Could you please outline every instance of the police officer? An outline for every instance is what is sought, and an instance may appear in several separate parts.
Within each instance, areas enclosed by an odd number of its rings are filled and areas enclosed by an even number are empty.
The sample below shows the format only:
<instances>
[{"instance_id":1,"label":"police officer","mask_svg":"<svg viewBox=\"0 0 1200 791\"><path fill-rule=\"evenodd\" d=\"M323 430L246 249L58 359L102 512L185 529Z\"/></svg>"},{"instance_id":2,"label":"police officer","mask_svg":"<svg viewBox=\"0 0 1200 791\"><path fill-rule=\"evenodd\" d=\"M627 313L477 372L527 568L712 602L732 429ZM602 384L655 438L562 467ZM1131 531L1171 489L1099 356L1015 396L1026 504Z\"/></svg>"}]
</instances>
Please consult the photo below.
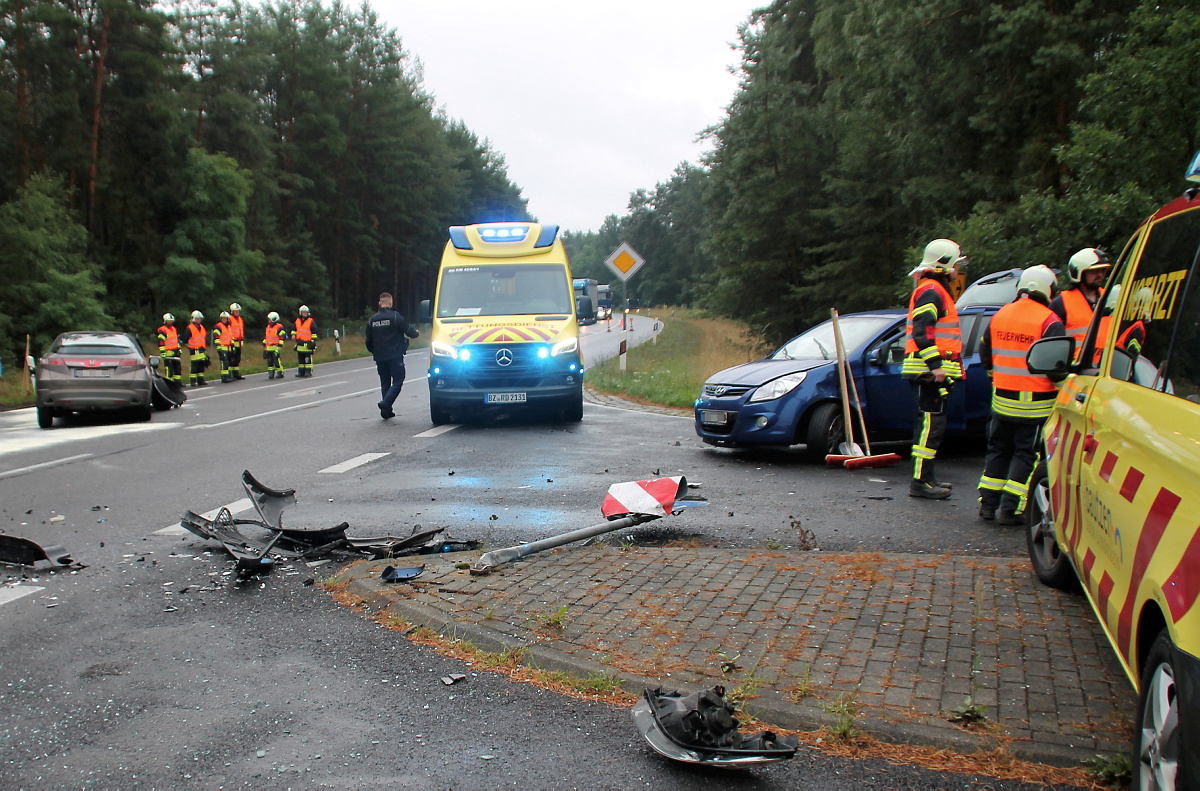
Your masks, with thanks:
<instances>
[{"instance_id":1,"label":"police officer","mask_svg":"<svg viewBox=\"0 0 1200 791\"><path fill-rule=\"evenodd\" d=\"M299 309L299 317L295 319L292 337L296 342L295 348L298 356L298 362L297 377L311 377L313 370L312 358L316 347L316 337L317 329L314 319L311 318L309 309L307 305L301 305Z\"/></svg>"},{"instance_id":2,"label":"police officer","mask_svg":"<svg viewBox=\"0 0 1200 791\"><path fill-rule=\"evenodd\" d=\"M159 356L163 359L166 380L182 384L181 350L178 330L174 325L175 317L169 312L162 315L163 324L157 329L158 346Z\"/></svg>"},{"instance_id":3,"label":"police officer","mask_svg":"<svg viewBox=\"0 0 1200 791\"><path fill-rule=\"evenodd\" d=\"M958 317L954 302L949 292L949 282L967 262L958 243L948 239L935 239L926 246L921 263L910 273L917 281L909 303L905 353L901 371L903 377L913 382L916 404L912 450L913 470L909 496L933 499L947 499L951 494L952 485L935 480L934 459L945 432L945 404L954 383L962 378L961 354L962 346Z\"/></svg>"},{"instance_id":4,"label":"police officer","mask_svg":"<svg viewBox=\"0 0 1200 791\"><path fill-rule=\"evenodd\" d=\"M267 324L264 332L263 349L263 355L268 365L268 378L273 379L278 377L282 379L284 375L280 360L283 342L287 339L287 333L284 327L280 322L280 315L272 310L267 317Z\"/></svg>"},{"instance_id":5,"label":"police officer","mask_svg":"<svg viewBox=\"0 0 1200 791\"><path fill-rule=\"evenodd\" d=\"M202 323L204 318L203 314L198 310L194 310L191 314L191 322L184 328L181 338L189 350L190 366L190 382L193 387L205 387L204 373L209 363L207 352L208 344L208 339L206 330Z\"/></svg>"},{"instance_id":6,"label":"police officer","mask_svg":"<svg viewBox=\"0 0 1200 791\"><path fill-rule=\"evenodd\" d=\"M226 383L232 381L230 370L230 365L233 343L233 329L229 322L230 316L228 312L223 311L220 315L219 320L213 329L213 337L218 350L221 369L221 382Z\"/></svg>"},{"instance_id":7,"label":"police officer","mask_svg":"<svg viewBox=\"0 0 1200 791\"><path fill-rule=\"evenodd\" d=\"M404 355L407 351L409 340L419 337L419 331L407 323L404 317L393 309L393 297L389 292L382 292L379 297L379 311L371 317L366 328L365 341L367 350L371 351L376 364L381 383L382 400L377 405L384 420L394 417L393 405L401 390L405 375Z\"/></svg>"},{"instance_id":8,"label":"police officer","mask_svg":"<svg viewBox=\"0 0 1200 791\"><path fill-rule=\"evenodd\" d=\"M231 379L236 381L243 379L240 370L240 364L245 335L244 328L244 321L241 315L241 305L235 302L229 305L230 316L228 322L232 332L232 345L230 351L229 368Z\"/></svg>"},{"instance_id":9,"label":"police officer","mask_svg":"<svg viewBox=\"0 0 1200 791\"><path fill-rule=\"evenodd\" d=\"M1067 273L1071 286L1056 296L1050 303L1049 307L1063 323L1067 334L1076 340L1076 361L1079 357L1087 330L1091 323L1097 303L1104 293L1101 287L1112 265L1104 252L1098 248L1083 248L1075 253L1068 261ZM1098 344L1102 346L1107 336L1107 323L1101 326L1102 335L1098 336Z\"/></svg>"},{"instance_id":10,"label":"police officer","mask_svg":"<svg viewBox=\"0 0 1200 791\"><path fill-rule=\"evenodd\" d=\"M1054 273L1047 267L1038 264L1025 270L1018 282L1018 299L997 311L980 346L981 362L991 373L993 386L992 411L985 468L978 485L980 496L980 517L986 520L996 519L1000 525L1021 525L1030 478L1037 462L1037 442L1040 429L1052 410L1057 394L1057 385L1044 375L1032 374L1027 367L1026 356L1033 343L1042 338L1067 335L1063 322L1049 307L1055 282Z\"/></svg>"}]
</instances>

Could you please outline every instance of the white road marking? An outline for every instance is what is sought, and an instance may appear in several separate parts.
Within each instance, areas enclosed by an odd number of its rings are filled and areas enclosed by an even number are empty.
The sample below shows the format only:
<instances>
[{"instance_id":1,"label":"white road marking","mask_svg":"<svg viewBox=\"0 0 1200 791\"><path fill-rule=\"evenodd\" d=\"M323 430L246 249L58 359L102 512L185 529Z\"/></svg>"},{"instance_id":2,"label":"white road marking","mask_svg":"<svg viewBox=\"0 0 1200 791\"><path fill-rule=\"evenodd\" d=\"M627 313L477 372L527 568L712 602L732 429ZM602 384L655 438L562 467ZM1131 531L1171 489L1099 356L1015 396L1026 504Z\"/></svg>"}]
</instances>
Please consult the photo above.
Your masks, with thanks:
<instances>
[{"instance_id":1,"label":"white road marking","mask_svg":"<svg viewBox=\"0 0 1200 791\"><path fill-rule=\"evenodd\" d=\"M61 444L72 443L111 436L152 432L179 428L181 424L164 422L156 423L134 423L88 426L64 425L62 419L57 420L55 427L49 430L37 428L35 410L17 410L20 419L6 421L7 425L0 429L0 456L11 453L42 449Z\"/></svg>"},{"instance_id":2,"label":"white road marking","mask_svg":"<svg viewBox=\"0 0 1200 791\"><path fill-rule=\"evenodd\" d=\"M343 462L318 471L318 473L330 474L343 473L355 468L366 464L377 459L390 455L387 451L383 453L365 453Z\"/></svg>"},{"instance_id":3,"label":"white road marking","mask_svg":"<svg viewBox=\"0 0 1200 791\"><path fill-rule=\"evenodd\" d=\"M695 419L694 415L675 415L660 413L605 404L600 404L585 400L585 404L590 408L610 409L652 416L686 420L694 423Z\"/></svg>"},{"instance_id":4,"label":"white road marking","mask_svg":"<svg viewBox=\"0 0 1200 791\"><path fill-rule=\"evenodd\" d=\"M28 595L34 593L44 590L44 587L34 586L22 586L17 586L0 588L0 605L6 604Z\"/></svg>"},{"instance_id":5,"label":"white road marking","mask_svg":"<svg viewBox=\"0 0 1200 791\"><path fill-rule=\"evenodd\" d=\"M292 398L311 395L317 392L323 387L331 387L335 385L346 384L346 380L330 382L319 385L281 394L276 397L280 399Z\"/></svg>"},{"instance_id":6,"label":"white road marking","mask_svg":"<svg viewBox=\"0 0 1200 791\"><path fill-rule=\"evenodd\" d=\"M359 396L378 391L377 387L319 400L282 408L215 423L192 425L185 428L189 430L223 427L274 415L312 407L323 404Z\"/></svg>"},{"instance_id":7,"label":"white road marking","mask_svg":"<svg viewBox=\"0 0 1200 791\"><path fill-rule=\"evenodd\" d=\"M253 508L253 504L249 498L243 498L239 500L213 510L200 514L204 518L210 520L214 519L220 511L224 508L228 509L233 516ZM153 533L153 535L173 536L178 535L188 535L192 534L178 523L175 523Z\"/></svg>"},{"instance_id":8,"label":"white road marking","mask_svg":"<svg viewBox=\"0 0 1200 791\"><path fill-rule=\"evenodd\" d=\"M456 424L448 424L446 425L438 426L413 436L416 438L428 438L435 437L460 427Z\"/></svg>"},{"instance_id":9,"label":"white road marking","mask_svg":"<svg viewBox=\"0 0 1200 791\"><path fill-rule=\"evenodd\" d=\"M74 461L91 458L94 454L86 453L46 462L6 471L0 473L0 479L13 477L37 470L69 463Z\"/></svg>"}]
</instances>

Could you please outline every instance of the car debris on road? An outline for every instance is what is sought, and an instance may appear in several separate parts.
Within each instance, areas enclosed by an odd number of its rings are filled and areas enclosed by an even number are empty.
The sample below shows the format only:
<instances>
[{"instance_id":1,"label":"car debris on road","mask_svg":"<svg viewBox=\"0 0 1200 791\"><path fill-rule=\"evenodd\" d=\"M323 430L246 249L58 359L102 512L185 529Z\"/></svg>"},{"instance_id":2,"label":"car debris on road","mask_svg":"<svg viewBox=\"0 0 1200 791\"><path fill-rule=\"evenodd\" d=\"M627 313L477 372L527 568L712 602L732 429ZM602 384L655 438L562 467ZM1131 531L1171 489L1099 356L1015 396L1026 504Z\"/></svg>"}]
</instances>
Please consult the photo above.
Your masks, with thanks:
<instances>
[{"instance_id":1,"label":"car debris on road","mask_svg":"<svg viewBox=\"0 0 1200 791\"><path fill-rule=\"evenodd\" d=\"M49 564L46 570L59 570L65 568L82 568L86 567L73 560L70 553L60 545L43 546L32 540L0 533L0 563L34 567L43 562Z\"/></svg>"}]
</instances>

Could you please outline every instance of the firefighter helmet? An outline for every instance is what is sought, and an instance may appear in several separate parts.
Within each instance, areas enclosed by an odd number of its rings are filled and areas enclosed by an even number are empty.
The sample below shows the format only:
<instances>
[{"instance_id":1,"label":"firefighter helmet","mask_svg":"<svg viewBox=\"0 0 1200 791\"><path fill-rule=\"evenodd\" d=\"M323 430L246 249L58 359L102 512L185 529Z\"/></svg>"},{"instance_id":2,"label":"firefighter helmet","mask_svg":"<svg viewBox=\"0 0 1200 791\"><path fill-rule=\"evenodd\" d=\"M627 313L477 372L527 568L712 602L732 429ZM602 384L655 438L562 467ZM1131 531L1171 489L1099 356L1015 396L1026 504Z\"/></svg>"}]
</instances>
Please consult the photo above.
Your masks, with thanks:
<instances>
[{"instance_id":1,"label":"firefighter helmet","mask_svg":"<svg viewBox=\"0 0 1200 791\"><path fill-rule=\"evenodd\" d=\"M1075 253L1068 261L1068 280L1075 285L1081 281L1083 273L1089 271L1097 269L1111 269L1111 264L1104 251L1098 248L1083 248Z\"/></svg>"},{"instance_id":2,"label":"firefighter helmet","mask_svg":"<svg viewBox=\"0 0 1200 791\"><path fill-rule=\"evenodd\" d=\"M168 312L163 314L162 318L165 323L173 323L175 319L172 313Z\"/></svg>"},{"instance_id":3,"label":"firefighter helmet","mask_svg":"<svg viewBox=\"0 0 1200 791\"><path fill-rule=\"evenodd\" d=\"M954 266L965 267L967 263L967 258L962 252L960 246L953 240L942 238L931 241L925 248L921 266L937 274L949 274Z\"/></svg>"},{"instance_id":4,"label":"firefighter helmet","mask_svg":"<svg viewBox=\"0 0 1200 791\"><path fill-rule=\"evenodd\" d=\"M299 312L301 316L309 315L310 311L307 305L301 305L299 308Z\"/></svg>"},{"instance_id":5,"label":"firefighter helmet","mask_svg":"<svg viewBox=\"0 0 1200 791\"><path fill-rule=\"evenodd\" d=\"M239 303L233 301L229 307L230 312L237 312L242 309Z\"/></svg>"},{"instance_id":6,"label":"firefighter helmet","mask_svg":"<svg viewBox=\"0 0 1200 791\"><path fill-rule=\"evenodd\" d=\"M268 321L274 323L279 322L280 318L278 312L272 311L267 314Z\"/></svg>"},{"instance_id":7,"label":"firefighter helmet","mask_svg":"<svg viewBox=\"0 0 1200 791\"><path fill-rule=\"evenodd\" d=\"M1024 270L1018 282L1017 290L1018 294L1025 293L1047 305L1054 295L1055 276L1052 270L1044 265L1035 265Z\"/></svg>"},{"instance_id":8,"label":"firefighter helmet","mask_svg":"<svg viewBox=\"0 0 1200 791\"><path fill-rule=\"evenodd\" d=\"M220 315L220 319L228 319L230 318L230 314L226 311L222 311Z\"/></svg>"},{"instance_id":9,"label":"firefighter helmet","mask_svg":"<svg viewBox=\"0 0 1200 791\"><path fill-rule=\"evenodd\" d=\"M201 311L197 310L193 310L191 314L191 319L194 321L201 321L205 318Z\"/></svg>"}]
</instances>

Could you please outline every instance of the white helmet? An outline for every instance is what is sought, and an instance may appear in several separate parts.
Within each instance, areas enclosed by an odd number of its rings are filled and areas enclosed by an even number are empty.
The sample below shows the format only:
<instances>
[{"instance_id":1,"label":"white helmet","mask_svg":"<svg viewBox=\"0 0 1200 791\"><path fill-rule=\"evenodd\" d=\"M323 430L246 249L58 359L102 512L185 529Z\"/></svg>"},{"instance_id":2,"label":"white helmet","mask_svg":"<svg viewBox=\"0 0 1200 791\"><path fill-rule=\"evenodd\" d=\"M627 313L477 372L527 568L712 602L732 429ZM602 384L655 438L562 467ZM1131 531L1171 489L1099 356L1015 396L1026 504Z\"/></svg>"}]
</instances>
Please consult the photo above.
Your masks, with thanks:
<instances>
[{"instance_id":1,"label":"white helmet","mask_svg":"<svg viewBox=\"0 0 1200 791\"><path fill-rule=\"evenodd\" d=\"M967 258L962 252L960 246L953 240L942 238L931 241L925 248L921 266L937 274L948 274L954 266L965 267L967 263Z\"/></svg>"},{"instance_id":2,"label":"white helmet","mask_svg":"<svg viewBox=\"0 0 1200 791\"><path fill-rule=\"evenodd\" d=\"M220 315L221 320L222 319L226 319L230 318L230 314L226 311L222 311Z\"/></svg>"},{"instance_id":3,"label":"white helmet","mask_svg":"<svg viewBox=\"0 0 1200 791\"><path fill-rule=\"evenodd\" d=\"M169 323L174 322L175 318L172 313L168 312L163 314L162 318L164 322Z\"/></svg>"},{"instance_id":4,"label":"white helmet","mask_svg":"<svg viewBox=\"0 0 1200 791\"><path fill-rule=\"evenodd\" d=\"M1083 248L1075 253L1068 261L1068 278L1070 282L1076 284L1080 282L1084 272L1096 269L1111 269L1111 264L1104 251L1098 248Z\"/></svg>"},{"instance_id":5,"label":"white helmet","mask_svg":"<svg viewBox=\"0 0 1200 791\"><path fill-rule=\"evenodd\" d=\"M307 305L301 305L299 308L299 313L302 315L309 315L310 311Z\"/></svg>"},{"instance_id":6,"label":"white helmet","mask_svg":"<svg viewBox=\"0 0 1200 791\"><path fill-rule=\"evenodd\" d=\"M194 321L200 321L204 319L204 316L201 311L197 310L193 310L191 314L191 319Z\"/></svg>"},{"instance_id":7,"label":"white helmet","mask_svg":"<svg viewBox=\"0 0 1200 791\"><path fill-rule=\"evenodd\" d=\"M229 309L232 312L236 312L242 309L239 303L235 302L230 304Z\"/></svg>"},{"instance_id":8,"label":"white helmet","mask_svg":"<svg viewBox=\"0 0 1200 791\"><path fill-rule=\"evenodd\" d=\"M1017 288L1018 294L1026 293L1035 298L1041 297L1038 301L1048 304L1052 298L1056 278L1052 270L1044 265L1035 265L1024 270L1018 282Z\"/></svg>"},{"instance_id":9,"label":"white helmet","mask_svg":"<svg viewBox=\"0 0 1200 791\"><path fill-rule=\"evenodd\" d=\"M267 316L269 322L279 322L280 317L278 313L274 311L270 311Z\"/></svg>"}]
</instances>

